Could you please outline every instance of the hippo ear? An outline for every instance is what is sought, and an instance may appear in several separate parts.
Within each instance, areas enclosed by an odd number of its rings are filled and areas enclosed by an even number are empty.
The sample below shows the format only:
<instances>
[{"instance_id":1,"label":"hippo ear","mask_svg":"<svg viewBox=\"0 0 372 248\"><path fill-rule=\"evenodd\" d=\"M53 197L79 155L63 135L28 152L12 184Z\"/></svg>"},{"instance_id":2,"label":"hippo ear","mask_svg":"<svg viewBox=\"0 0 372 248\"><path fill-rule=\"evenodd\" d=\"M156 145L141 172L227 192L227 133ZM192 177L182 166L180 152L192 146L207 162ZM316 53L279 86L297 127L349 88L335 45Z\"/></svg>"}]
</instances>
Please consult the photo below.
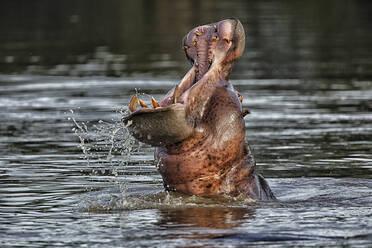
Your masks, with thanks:
<instances>
[{"instance_id":1,"label":"hippo ear","mask_svg":"<svg viewBox=\"0 0 372 248\"><path fill-rule=\"evenodd\" d=\"M154 109L142 109L131 114L123 118L123 121L132 135L141 142L149 144L153 146L165 146L179 142L190 136L193 132L193 126L187 118L186 116L185 109L181 104L175 104L168 107L161 107Z\"/></svg>"}]
</instances>

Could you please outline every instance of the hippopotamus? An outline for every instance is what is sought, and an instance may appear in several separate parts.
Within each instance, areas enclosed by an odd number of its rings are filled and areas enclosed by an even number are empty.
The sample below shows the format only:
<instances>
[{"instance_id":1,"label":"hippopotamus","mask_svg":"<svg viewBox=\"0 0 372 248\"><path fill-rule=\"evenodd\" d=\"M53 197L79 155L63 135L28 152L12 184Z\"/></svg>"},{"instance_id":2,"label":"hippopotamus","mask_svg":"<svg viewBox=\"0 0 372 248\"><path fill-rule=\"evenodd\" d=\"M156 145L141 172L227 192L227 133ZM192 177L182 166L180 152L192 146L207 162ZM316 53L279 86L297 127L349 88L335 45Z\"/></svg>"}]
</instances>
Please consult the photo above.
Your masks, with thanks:
<instances>
[{"instance_id":1,"label":"hippopotamus","mask_svg":"<svg viewBox=\"0 0 372 248\"><path fill-rule=\"evenodd\" d=\"M157 168L163 179L165 189L190 195L209 196L227 195L235 197L240 196L253 199L268 200L275 198L266 180L256 172L256 166L254 158L245 136L245 123L243 118L250 111L242 109L242 95L234 89L229 80L233 62L242 55L245 45L245 34L244 29L240 21L236 19L227 19L215 23L199 26L193 29L184 37L183 44L186 57L191 63L191 68L182 79L180 83L168 92L163 99L159 102L152 98L152 107L148 107L135 93L129 104L129 114L123 117L123 121L132 135L140 141L155 147L155 157L157 161ZM142 107L137 110L138 102Z\"/></svg>"}]
</instances>

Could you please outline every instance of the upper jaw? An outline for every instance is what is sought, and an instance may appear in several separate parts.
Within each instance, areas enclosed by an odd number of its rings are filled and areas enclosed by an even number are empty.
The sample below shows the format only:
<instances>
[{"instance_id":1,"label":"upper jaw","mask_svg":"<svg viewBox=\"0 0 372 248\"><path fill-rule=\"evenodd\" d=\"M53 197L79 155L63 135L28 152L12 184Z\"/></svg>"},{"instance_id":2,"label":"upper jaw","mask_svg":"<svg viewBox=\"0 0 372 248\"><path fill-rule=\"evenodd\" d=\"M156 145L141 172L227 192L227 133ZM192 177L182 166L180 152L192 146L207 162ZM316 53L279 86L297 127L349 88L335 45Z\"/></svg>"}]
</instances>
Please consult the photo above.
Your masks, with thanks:
<instances>
[{"instance_id":1,"label":"upper jaw","mask_svg":"<svg viewBox=\"0 0 372 248\"><path fill-rule=\"evenodd\" d=\"M197 27L191 30L186 36L183 43L186 57L197 67L197 81L199 81L214 64L223 67L227 63L231 63L242 54L245 44L245 36L243 27L239 20L235 19L228 19L222 21Z\"/></svg>"}]
</instances>

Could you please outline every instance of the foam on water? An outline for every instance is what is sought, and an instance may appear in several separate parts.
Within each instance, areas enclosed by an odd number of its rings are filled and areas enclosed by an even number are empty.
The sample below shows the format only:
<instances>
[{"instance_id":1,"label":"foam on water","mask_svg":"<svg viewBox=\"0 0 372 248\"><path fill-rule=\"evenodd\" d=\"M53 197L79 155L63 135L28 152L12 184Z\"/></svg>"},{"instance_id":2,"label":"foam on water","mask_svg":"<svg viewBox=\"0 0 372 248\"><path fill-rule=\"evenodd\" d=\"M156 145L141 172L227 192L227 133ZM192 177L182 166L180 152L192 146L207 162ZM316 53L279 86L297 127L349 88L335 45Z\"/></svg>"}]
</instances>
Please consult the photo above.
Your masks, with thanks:
<instances>
[{"instance_id":1,"label":"foam on water","mask_svg":"<svg viewBox=\"0 0 372 248\"><path fill-rule=\"evenodd\" d=\"M127 210L158 209L180 209L196 207L203 208L219 208L223 207L232 208L245 208L248 206L252 206L257 203L255 200L244 198L246 197L230 197L228 196L212 197L190 196L173 192L167 192L161 187L150 188L132 190L127 188L124 192L121 188L112 188L106 191L94 192L89 192L83 196L83 200L79 203L78 208L79 211L88 212L111 212Z\"/></svg>"}]
</instances>

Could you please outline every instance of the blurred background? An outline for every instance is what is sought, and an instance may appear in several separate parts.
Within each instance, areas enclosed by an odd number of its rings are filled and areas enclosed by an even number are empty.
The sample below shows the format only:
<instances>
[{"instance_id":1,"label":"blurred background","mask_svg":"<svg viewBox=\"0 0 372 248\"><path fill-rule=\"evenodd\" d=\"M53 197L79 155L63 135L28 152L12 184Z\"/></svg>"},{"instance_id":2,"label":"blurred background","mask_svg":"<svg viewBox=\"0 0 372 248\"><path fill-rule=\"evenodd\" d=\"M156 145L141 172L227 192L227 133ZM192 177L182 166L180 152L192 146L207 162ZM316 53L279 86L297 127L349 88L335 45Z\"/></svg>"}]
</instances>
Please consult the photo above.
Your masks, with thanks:
<instances>
[{"instance_id":1,"label":"blurred background","mask_svg":"<svg viewBox=\"0 0 372 248\"><path fill-rule=\"evenodd\" d=\"M163 0L156 1L146 0L131 1L127 0L68 0L60 1L38 0L2 0L0 4L0 74L23 74L81 76L138 77L161 77L180 78L189 66L181 48L182 37L194 26L217 21L229 17L239 18L245 27L247 39L245 53L235 66L233 78L332 78L361 79L372 78L372 1L364 0L314 0L292 1L283 0L265 1L257 0L201 1L197 0L185 1Z\"/></svg>"}]
</instances>

